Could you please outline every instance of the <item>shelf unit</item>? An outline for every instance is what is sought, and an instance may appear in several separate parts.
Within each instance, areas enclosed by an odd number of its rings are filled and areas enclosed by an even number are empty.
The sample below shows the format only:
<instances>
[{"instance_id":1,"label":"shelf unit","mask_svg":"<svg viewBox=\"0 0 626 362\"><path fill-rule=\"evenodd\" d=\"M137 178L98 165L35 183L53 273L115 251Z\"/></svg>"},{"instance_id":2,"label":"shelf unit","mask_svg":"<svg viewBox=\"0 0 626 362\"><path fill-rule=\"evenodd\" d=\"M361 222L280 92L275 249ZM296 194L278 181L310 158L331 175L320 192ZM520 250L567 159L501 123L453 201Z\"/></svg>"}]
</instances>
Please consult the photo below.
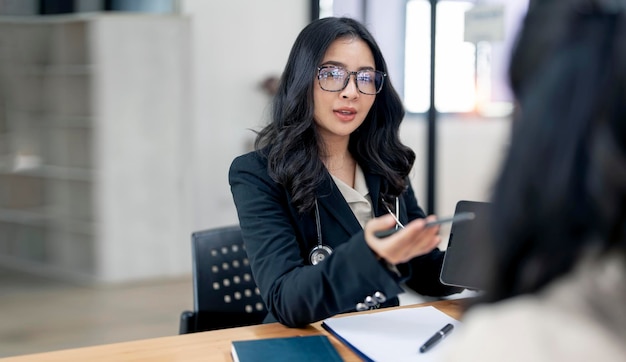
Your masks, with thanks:
<instances>
[{"instance_id":1,"label":"shelf unit","mask_svg":"<svg viewBox=\"0 0 626 362\"><path fill-rule=\"evenodd\" d=\"M89 14L85 15L22 18L0 18L0 265L86 283L116 282L186 274L190 271L189 242L189 160L190 156L189 85L189 25L186 17L136 14Z\"/></svg>"}]
</instances>

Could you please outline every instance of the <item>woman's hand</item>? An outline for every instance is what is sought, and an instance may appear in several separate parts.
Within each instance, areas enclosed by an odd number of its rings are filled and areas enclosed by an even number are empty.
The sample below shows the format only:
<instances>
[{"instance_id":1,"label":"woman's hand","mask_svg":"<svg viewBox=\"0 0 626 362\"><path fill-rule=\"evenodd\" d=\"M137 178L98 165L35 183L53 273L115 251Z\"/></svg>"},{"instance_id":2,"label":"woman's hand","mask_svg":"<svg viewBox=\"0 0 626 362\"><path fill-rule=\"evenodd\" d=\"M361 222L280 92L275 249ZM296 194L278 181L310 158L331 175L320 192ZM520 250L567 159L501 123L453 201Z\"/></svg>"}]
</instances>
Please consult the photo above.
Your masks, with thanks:
<instances>
[{"instance_id":1,"label":"woman's hand","mask_svg":"<svg viewBox=\"0 0 626 362\"><path fill-rule=\"evenodd\" d=\"M377 256L394 265L406 262L415 257L426 254L433 250L439 244L441 240L438 234L439 230L439 226L425 227L427 221L437 220L435 216L430 216L425 219L416 219L406 225L404 229L399 230L390 236L383 239L375 237L374 233L395 227L396 223L394 219L391 215L385 215L380 217L372 219L366 224L364 229L365 239L367 244Z\"/></svg>"}]
</instances>

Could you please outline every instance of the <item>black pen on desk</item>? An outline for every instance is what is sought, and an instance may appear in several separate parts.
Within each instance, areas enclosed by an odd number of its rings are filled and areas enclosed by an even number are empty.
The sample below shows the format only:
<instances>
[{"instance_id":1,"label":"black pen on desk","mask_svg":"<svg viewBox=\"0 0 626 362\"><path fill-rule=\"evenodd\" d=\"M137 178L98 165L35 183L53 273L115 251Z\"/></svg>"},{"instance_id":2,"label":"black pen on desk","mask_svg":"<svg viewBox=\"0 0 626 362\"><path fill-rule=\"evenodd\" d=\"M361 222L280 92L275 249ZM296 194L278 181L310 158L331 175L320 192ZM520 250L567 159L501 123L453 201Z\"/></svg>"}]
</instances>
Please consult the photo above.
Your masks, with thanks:
<instances>
[{"instance_id":1,"label":"black pen on desk","mask_svg":"<svg viewBox=\"0 0 626 362\"><path fill-rule=\"evenodd\" d=\"M447 324L436 333L423 344L420 348L420 353L425 353L447 336L453 329L455 327L451 324Z\"/></svg>"}]
</instances>

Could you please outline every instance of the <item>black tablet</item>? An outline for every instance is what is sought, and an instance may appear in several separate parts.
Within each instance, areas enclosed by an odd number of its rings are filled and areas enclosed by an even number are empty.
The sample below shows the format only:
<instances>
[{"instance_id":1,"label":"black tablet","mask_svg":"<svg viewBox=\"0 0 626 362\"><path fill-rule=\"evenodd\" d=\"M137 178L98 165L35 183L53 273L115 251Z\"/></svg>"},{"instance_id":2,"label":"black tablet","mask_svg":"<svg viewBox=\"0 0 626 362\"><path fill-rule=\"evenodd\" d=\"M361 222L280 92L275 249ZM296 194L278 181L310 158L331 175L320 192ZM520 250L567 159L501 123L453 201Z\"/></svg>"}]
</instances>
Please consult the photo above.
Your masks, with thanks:
<instances>
[{"instance_id":1,"label":"black tablet","mask_svg":"<svg viewBox=\"0 0 626 362\"><path fill-rule=\"evenodd\" d=\"M443 284L461 287L473 290L484 290L486 282L486 264L480 254L485 250L480 245L487 236L487 218L489 214L490 203L484 202L462 200L457 203L455 210L455 215L463 213L473 213L475 217L471 220L467 220L462 222L453 222L451 226L450 234L447 248L445 254L440 279Z\"/></svg>"}]
</instances>

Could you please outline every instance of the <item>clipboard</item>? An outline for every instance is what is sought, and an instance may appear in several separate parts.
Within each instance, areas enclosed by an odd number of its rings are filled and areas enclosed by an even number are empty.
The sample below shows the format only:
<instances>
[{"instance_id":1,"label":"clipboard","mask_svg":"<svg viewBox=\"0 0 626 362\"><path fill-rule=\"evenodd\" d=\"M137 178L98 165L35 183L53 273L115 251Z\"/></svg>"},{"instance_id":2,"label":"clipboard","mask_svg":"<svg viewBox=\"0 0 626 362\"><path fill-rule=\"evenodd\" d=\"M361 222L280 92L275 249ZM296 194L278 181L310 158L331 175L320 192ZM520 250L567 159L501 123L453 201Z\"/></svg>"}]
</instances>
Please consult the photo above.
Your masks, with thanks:
<instances>
[{"instance_id":1,"label":"clipboard","mask_svg":"<svg viewBox=\"0 0 626 362\"><path fill-rule=\"evenodd\" d=\"M372 362L382 362L415 361L430 362L441 361L449 345L454 343L455 333L446 338L446 341L426 353L420 353L419 347L444 326L450 324L461 327L461 323L432 306L413 308L395 308L369 313L357 313L345 316L340 315L326 319L322 323L322 327L328 331L359 356L363 361Z\"/></svg>"},{"instance_id":2,"label":"clipboard","mask_svg":"<svg viewBox=\"0 0 626 362\"><path fill-rule=\"evenodd\" d=\"M472 212L475 216L473 220L456 223L452 222L449 239L440 275L441 284L460 287L477 291L484 291L487 285L488 267L484 260L484 250L481 246L488 236L488 221L491 203L465 200L457 201L455 215L465 212Z\"/></svg>"}]
</instances>

